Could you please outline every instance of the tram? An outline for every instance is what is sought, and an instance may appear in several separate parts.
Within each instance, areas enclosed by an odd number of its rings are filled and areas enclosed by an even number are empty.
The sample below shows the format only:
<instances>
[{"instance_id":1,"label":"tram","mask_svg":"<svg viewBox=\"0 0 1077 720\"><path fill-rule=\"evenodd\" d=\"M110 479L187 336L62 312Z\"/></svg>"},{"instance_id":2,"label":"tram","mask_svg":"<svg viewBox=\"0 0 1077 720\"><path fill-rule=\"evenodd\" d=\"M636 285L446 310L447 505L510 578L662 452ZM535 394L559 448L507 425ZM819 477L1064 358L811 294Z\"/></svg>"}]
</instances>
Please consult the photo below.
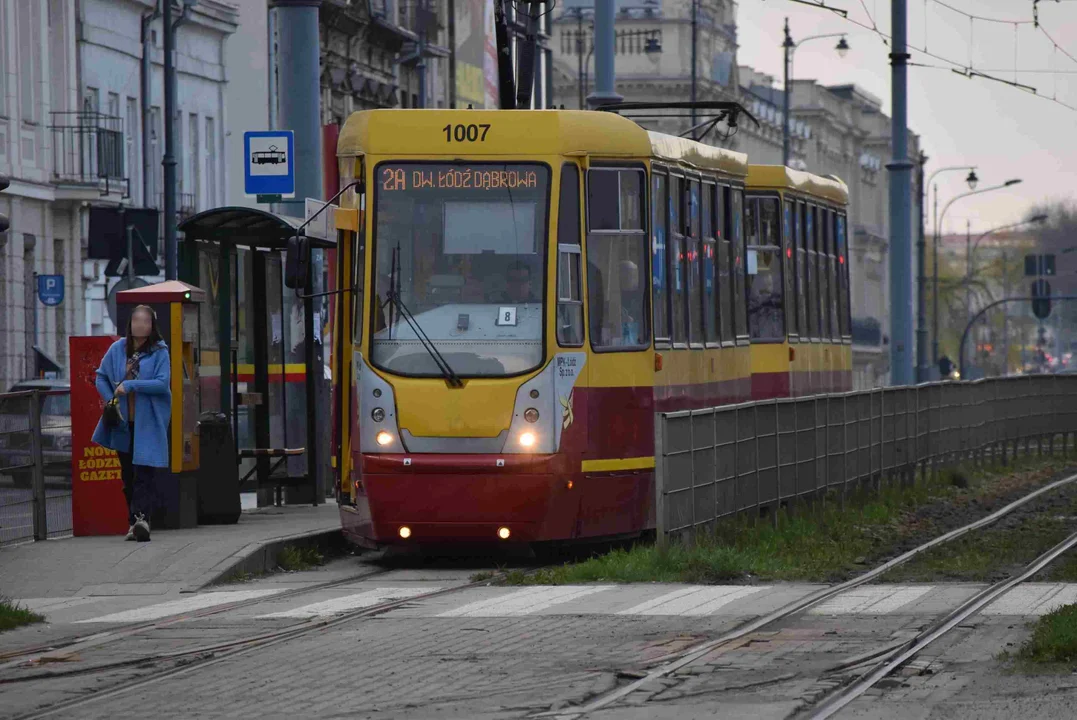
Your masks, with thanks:
<instances>
[{"instance_id":1,"label":"tram","mask_svg":"<svg viewBox=\"0 0 1077 720\"><path fill-rule=\"evenodd\" d=\"M343 193L338 212L337 287L351 289L337 297L333 358L335 444L340 510L345 535L358 545L562 541L635 535L654 526L654 412L845 388L851 382L844 183L778 167L750 166L744 154L646 130L615 113L574 111L374 110L353 113L340 132L338 154Z\"/></svg>"}]
</instances>

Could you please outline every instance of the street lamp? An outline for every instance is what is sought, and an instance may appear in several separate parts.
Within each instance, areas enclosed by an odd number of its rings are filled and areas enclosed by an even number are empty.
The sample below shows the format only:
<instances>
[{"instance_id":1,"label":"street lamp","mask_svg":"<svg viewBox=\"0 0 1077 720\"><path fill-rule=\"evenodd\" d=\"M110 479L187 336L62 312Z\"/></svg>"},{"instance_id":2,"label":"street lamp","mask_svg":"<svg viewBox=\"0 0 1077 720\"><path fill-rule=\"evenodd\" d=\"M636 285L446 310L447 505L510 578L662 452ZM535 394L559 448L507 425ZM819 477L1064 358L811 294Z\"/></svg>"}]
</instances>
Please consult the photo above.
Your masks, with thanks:
<instances>
[{"instance_id":1,"label":"street lamp","mask_svg":"<svg viewBox=\"0 0 1077 720\"><path fill-rule=\"evenodd\" d=\"M972 189L968 192L960 194L949 200L943 209L941 215L937 215L935 220L934 241L934 249L933 286L934 290L933 305L933 360L937 364L939 356L938 351L938 258L939 230L946 213L953 204L958 200L972 196L1006 188L1021 183L1022 179L1011 179L1001 184L980 189L975 189L978 183L978 179L974 171L970 171L967 182ZM933 174L932 178L941 171L940 170Z\"/></svg>"},{"instance_id":2,"label":"street lamp","mask_svg":"<svg viewBox=\"0 0 1077 720\"><path fill-rule=\"evenodd\" d=\"M845 33L832 33L810 36L797 42L792 41L788 20L786 17L784 29L785 36L782 45L784 52L783 118L783 165L789 166L791 152L790 125L790 81L792 74L792 66L795 50L801 45L812 40L836 37L841 37L835 48L840 58L844 58L850 49Z\"/></svg>"},{"instance_id":3,"label":"street lamp","mask_svg":"<svg viewBox=\"0 0 1077 720\"><path fill-rule=\"evenodd\" d=\"M934 180L940 173L968 169L969 173L966 180L970 190L975 190L979 180L975 172L975 166L951 166L938 169L932 173L927 182L923 182L923 166L926 162L926 156L921 154L919 177L922 196L920 208L920 242L918 242L918 273L917 296L918 319L917 364L917 382L927 381L926 348L925 335L926 329L922 320L926 309L925 294L924 242L926 218L924 210L927 200L927 188L931 187ZM938 275L936 270L934 274L933 291L933 318L932 357L937 363L938 355ZM937 231L933 247L933 266L937 269L938 263ZM938 191L935 185L935 226L938 227Z\"/></svg>"}]
</instances>

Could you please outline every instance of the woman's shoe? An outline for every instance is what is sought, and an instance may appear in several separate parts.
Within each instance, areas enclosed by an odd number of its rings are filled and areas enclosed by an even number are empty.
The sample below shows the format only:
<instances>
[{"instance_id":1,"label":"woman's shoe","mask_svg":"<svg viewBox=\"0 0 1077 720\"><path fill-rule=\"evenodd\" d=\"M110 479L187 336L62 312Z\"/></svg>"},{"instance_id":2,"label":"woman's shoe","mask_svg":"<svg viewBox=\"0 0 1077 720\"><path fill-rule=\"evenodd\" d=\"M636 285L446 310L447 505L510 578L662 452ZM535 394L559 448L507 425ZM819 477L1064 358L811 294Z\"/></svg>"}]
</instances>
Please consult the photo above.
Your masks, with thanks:
<instances>
[{"instance_id":1,"label":"woman's shoe","mask_svg":"<svg viewBox=\"0 0 1077 720\"><path fill-rule=\"evenodd\" d=\"M129 528L128 532L125 538L126 541L135 541L136 539L134 531L134 525L132 524Z\"/></svg>"},{"instance_id":2,"label":"woman's shoe","mask_svg":"<svg viewBox=\"0 0 1077 720\"><path fill-rule=\"evenodd\" d=\"M136 540L140 542L146 542L150 540L150 525L148 520L143 516L139 514L133 527L133 533Z\"/></svg>"}]
</instances>

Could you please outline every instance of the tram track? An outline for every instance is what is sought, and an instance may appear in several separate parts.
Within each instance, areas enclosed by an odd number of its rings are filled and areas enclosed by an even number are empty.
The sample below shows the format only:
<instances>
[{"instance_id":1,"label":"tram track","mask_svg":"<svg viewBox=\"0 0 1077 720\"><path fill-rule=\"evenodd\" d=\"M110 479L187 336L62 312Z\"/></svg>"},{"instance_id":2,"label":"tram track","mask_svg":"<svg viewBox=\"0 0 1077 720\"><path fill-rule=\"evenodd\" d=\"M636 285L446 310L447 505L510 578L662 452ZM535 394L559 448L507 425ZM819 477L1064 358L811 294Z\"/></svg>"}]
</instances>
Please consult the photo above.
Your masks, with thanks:
<instances>
[{"instance_id":1,"label":"tram track","mask_svg":"<svg viewBox=\"0 0 1077 720\"><path fill-rule=\"evenodd\" d=\"M137 658L64 671L39 673L21 678L0 678L1 686L124 669L155 662L184 661L182 665L175 665L133 678L88 695L53 704L48 707L13 717L9 720L34 720L101 701L182 675L198 671L240 656L319 631L326 630L357 620L378 615L416 602L457 593L503 579L507 572L498 570L492 577L404 598L395 599L343 613L331 618L313 618L267 633L188 649L141 656ZM184 620L219 613L272 599L279 600L286 595L278 594L215 607L218 613L191 613L127 629L123 637L152 628L165 626ZM355 582L356 576L296 590L287 597ZM391 572L384 570L358 576L362 579ZM24 666L31 660L23 659L16 664ZM65 652L74 652L73 646L68 646ZM107 641L119 639L119 634ZM526 572L537 572L540 567Z\"/></svg>"},{"instance_id":2,"label":"tram track","mask_svg":"<svg viewBox=\"0 0 1077 720\"><path fill-rule=\"evenodd\" d=\"M830 587L821 589L772 612L748 622L716 638L699 643L659 659L661 664L632 682L598 696L577 707L539 713L535 716L559 720L575 720L615 704L632 693L650 686L716 650L772 625L800 614L834 597L871 581L927 551L994 523L1036 498L1077 481L1077 473L1048 484L1029 493L984 517L936 537L854 578ZM996 599L1013 587L1031 577L1068 549L1077 545L1077 532L1026 567L1019 575L991 586L964 603L955 612L972 607L963 617L967 617ZM878 673L883 673L859 690L861 694L909 659L898 659L916 646L918 636L896 647L890 646L879 653L863 657L853 667L857 666L881 656L874 668L855 688ZM944 632L930 639L924 646L942 636ZM831 698L838 703L840 695L836 692ZM961 623L960 619L952 623L951 629ZM894 663L893 669L882 670ZM830 715L819 715L819 720Z\"/></svg>"},{"instance_id":3,"label":"tram track","mask_svg":"<svg viewBox=\"0 0 1077 720\"><path fill-rule=\"evenodd\" d=\"M376 568L366 572L353 574L343 578L267 595L243 599L206 608L184 612L151 621L129 623L100 632L63 638L49 643L0 653L0 672L35 662L47 662L61 652L68 654L118 641L143 632L147 632L185 621L204 618L271 601L277 601L326 590L386 574L390 569Z\"/></svg>"}]
</instances>

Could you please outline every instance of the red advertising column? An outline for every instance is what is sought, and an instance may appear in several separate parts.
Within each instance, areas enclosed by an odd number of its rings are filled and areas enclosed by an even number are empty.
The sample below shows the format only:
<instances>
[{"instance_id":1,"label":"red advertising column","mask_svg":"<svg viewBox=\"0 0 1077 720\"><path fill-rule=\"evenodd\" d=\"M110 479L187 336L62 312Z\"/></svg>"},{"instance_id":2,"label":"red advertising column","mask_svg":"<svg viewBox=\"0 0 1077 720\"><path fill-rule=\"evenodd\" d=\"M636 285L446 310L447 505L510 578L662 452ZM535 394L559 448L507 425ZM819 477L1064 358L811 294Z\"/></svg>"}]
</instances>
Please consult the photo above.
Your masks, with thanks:
<instances>
[{"instance_id":1,"label":"red advertising column","mask_svg":"<svg viewBox=\"0 0 1077 720\"><path fill-rule=\"evenodd\" d=\"M70 364L72 442L72 500L73 532L74 536L103 535L124 535L127 531L127 510L124 496L119 459L114 451L95 444L91 439L102 412L103 402L95 387L96 371L103 356L117 337L113 336L69 337Z\"/></svg>"}]
</instances>

